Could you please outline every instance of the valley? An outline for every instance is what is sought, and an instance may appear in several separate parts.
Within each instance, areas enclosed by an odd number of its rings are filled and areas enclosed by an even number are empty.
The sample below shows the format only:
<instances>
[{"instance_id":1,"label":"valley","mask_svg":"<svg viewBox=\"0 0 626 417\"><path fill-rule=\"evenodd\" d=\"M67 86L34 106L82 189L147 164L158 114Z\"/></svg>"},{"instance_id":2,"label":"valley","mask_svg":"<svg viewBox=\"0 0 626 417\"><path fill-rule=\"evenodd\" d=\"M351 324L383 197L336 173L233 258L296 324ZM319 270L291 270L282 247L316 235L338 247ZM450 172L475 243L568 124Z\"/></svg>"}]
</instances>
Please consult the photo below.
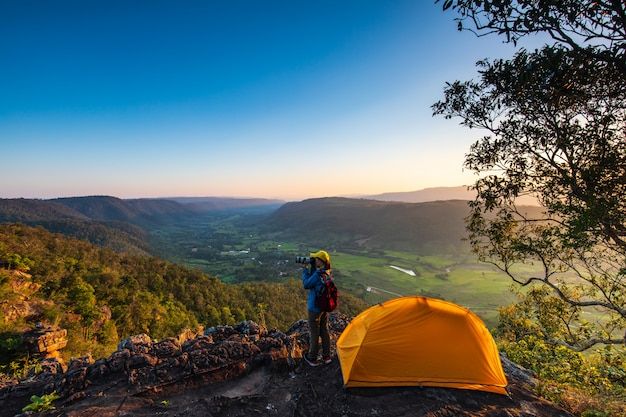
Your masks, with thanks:
<instances>
[{"instance_id":1,"label":"valley","mask_svg":"<svg viewBox=\"0 0 626 417\"><path fill-rule=\"evenodd\" d=\"M306 242L304 238L294 238L292 234L268 229L265 225L272 212L256 213L235 210L209 214L155 229L150 232L168 245L159 252L167 254L167 260L200 270L230 284L259 281L277 283L300 278L300 265L294 263L295 256L305 256L320 249L326 249L332 257L334 278L340 290L353 295L372 305L400 296L424 295L448 300L470 309L482 318L489 327L497 325L497 307L512 303L516 298L510 291L510 279L489 265L478 262L467 247L450 245L451 253L422 250L410 247L405 250L387 250L359 244L358 240L345 237L341 240L331 237L332 245L326 246L316 238L314 244Z\"/></svg>"},{"instance_id":2,"label":"valley","mask_svg":"<svg viewBox=\"0 0 626 417\"><path fill-rule=\"evenodd\" d=\"M55 325L54 334L62 334L65 347L57 354L65 361L86 355L100 359L112 355L121 340L136 335L148 335L151 340L185 340L223 328L254 322L273 333L289 332L306 317L306 293L300 281L301 267L294 259L322 249L330 252L335 280L340 292L339 306L332 316L348 320L373 305L401 296L426 296L450 301L474 312L494 334L502 334L501 319L505 329L516 329L516 311L508 309L501 318L498 310L518 301L509 278L492 266L479 262L464 240L467 201L455 200L409 203L341 198L321 198L288 203L224 201L121 200L113 197L97 196L50 201L30 200L0 200L0 292L5 299L0 337L0 372L16 378L26 378L33 363L31 354L17 344L22 334L43 322ZM501 338L502 350L525 361L528 348ZM526 264L521 271L527 277L537 272L538 265ZM594 320L594 313L584 318ZM581 368L580 375L589 374Z\"/></svg>"},{"instance_id":3,"label":"valley","mask_svg":"<svg viewBox=\"0 0 626 417\"><path fill-rule=\"evenodd\" d=\"M465 242L465 217L468 213L467 200L450 200L416 203L335 197L313 199L287 203L271 200L245 200L210 198L194 198L163 200L122 200L114 197L94 196L49 200L0 200L0 221L37 226L122 253L156 257L212 276L227 284L283 284L300 280L300 265L293 264L295 258L325 248L331 255L335 280L341 292L354 296L367 305L373 305L398 296L423 295L444 299L471 309L491 327L496 325L498 307L515 302L509 278L489 265L478 262Z\"/></svg>"}]
</instances>

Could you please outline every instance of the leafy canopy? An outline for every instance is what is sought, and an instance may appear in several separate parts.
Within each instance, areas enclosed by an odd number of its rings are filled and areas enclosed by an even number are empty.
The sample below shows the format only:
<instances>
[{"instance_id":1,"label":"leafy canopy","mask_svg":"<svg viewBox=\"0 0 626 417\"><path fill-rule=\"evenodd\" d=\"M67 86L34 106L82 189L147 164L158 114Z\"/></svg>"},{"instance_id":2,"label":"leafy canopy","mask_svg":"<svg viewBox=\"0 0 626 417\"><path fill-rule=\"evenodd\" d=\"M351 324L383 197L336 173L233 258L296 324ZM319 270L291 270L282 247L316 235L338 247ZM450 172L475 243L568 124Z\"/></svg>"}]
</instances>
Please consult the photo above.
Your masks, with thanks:
<instances>
[{"instance_id":1,"label":"leafy canopy","mask_svg":"<svg viewBox=\"0 0 626 417\"><path fill-rule=\"evenodd\" d=\"M489 133L472 145L465 159L465 167L475 172L479 178L474 185L478 196L472 203L467 225L471 246L482 260L493 263L519 284L541 289L527 293L533 307L533 324L526 329L550 343L581 351L598 344L623 344L626 325L626 207L626 109L626 74L624 70L626 42L626 19L623 2L569 1L445 1L443 6L460 12L459 29L469 18L479 32L504 34L512 42L530 33L546 32L556 43L531 52L520 49L512 60L479 61L479 81L448 83L444 91L445 99L433 105L433 114L460 118L462 126L485 129ZM544 208L544 216L534 218L516 204L517 197L533 195Z\"/></svg>"},{"instance_id":2,"label":"leafy canopy","mask_svg":"<svg viewBox=\"0 0 626 417\"><path fill-rule=\"evenodd\" d=\"M617 0L598 1L593 0L468 0L436 0L435 4L441 2L444 10L455 10L459 15L457 20L459 30L469 30L481 36L494 34L506 36L506 41L516 44L520 38L530 35L542 33L548 35L557 43L565 46L569 49L597 60L606 62L616 66L622 73L626 72L626 7L623 1Z\"/></svg>"}]
</instances>

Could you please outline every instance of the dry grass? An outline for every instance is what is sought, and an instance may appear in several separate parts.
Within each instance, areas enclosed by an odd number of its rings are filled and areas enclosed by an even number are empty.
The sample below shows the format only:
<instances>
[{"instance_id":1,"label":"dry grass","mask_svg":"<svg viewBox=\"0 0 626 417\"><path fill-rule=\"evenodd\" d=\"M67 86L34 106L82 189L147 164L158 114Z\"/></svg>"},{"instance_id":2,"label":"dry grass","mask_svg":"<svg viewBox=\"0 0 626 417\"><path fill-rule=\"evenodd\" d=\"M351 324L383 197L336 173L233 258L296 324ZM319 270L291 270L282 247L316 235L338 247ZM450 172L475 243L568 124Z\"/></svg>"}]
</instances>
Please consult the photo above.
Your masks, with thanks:
<instances>
[{"instance_id":1,"label":"dry grass","mask_svg":"<svg viewBox=\"0 0 626 417\"><path fill-rule=\"evenodd\" d=\"M611 396L601 395L591 395L578 389L570 387L564 389L561 387L560 399L556 403L568 411L577 416L586 417L617 417L626 416L626 396L622 395Z\"/></svg>"}]
</instances>

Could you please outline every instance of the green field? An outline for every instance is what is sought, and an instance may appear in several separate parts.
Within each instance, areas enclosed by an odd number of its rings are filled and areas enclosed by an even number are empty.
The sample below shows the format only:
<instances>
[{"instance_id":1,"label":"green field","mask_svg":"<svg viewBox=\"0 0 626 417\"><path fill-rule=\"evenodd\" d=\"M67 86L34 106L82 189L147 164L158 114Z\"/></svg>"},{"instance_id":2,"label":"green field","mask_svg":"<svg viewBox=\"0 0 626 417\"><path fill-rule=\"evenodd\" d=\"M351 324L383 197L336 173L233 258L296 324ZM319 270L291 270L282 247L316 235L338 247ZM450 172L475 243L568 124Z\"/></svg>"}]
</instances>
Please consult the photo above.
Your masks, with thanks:
<instances>
[{"instance_id":1,"label":"green field","mask_svg":"<svg viewBox=\"0 0 626 417\"><path fill-rule=\"evenodd\" d=\"M341 288L360 297L369 303L373 304L400 296L423 295L448 300L472 310L490 326L496 325L497 309L500 306L509 304L516 299L509 289L511 282L505 275L486 264L478 263L469 253L463 257L443 255L422 256L418 257L413 254L400 252L386 253L382 256L345 254L338 251L331 254L334 264L337 283Z\"/></svg>"}]
</instances>

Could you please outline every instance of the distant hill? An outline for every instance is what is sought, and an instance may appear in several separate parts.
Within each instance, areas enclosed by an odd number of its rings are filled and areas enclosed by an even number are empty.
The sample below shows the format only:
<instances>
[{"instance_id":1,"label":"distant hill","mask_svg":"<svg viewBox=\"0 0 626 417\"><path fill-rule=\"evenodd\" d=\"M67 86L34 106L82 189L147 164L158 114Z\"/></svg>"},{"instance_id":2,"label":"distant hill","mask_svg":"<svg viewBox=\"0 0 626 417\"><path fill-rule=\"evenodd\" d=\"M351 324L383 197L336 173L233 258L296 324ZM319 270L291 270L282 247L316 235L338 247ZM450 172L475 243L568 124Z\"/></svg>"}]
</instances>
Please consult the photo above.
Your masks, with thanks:
<instances>
[{"instance_id":1,"label":"distant hill","mask_svg":"<svg viewBox=\"0 0 626 417\"><path fill-rule=\"evenodd\" d=\"M81 197L59 198L47 200L25 199L0 199L0 222L22 222L29 223L45 221L74 220L109 222L125 222L146 228L203 213L221 210L266 207L273 210L285 202L280 200L260 199L247 199L208 197L185 197L157 199L121 199L109 196L85 196Z\"/></svg>"},{"instance_id":2,"label":"distant hill","mask_svg":"<svg viewBox=\"0 0 626 417\"><path fill-rule=\"evenodd\" d=\"M27 199L19 198L21 199L0 199L0 222L33 222L45 220L66 220L70 219L77 220L89 220L89 217L61 203L47 200Z\"/></svg>"},{"instance_id":3,"label":"distant hill","mask_svg":"<svg viewBox=\"0 0 626 417\"><path fill-rule=\"evenodd\" d=\"M284 200L253 198L210 197L173 197L166 199L179 203L192 210L199 212L203 212L219 210L241 209L245 208L252 209L259 209L266 208L270 209L277 208L286 202Z\"/></svg>"},{"instance_id":4,"label":"distant hill","mask_svg":"<svg viewBox=\"0 0 626 417\"><path fill-rule=\"evenodd\" d=\"M470 192L464 187L442 187L406 193L388 193L368 198L331 197L284 203L280 200L207 197L179 197L171 199L133 199L125 200L108 196L95 196L64 198L48 200L0 199L0 222L20 222L33 226L42 226L50 231L88 240L94 244L132 253L159 255L155 248L163 247L150 232L156 228L175 223L188 223L208 213L237 210L242 222L254 222L269 236L280 237L325 247L333 243L350 244L373 249L435 251L458 251L464 246L463 239L466 235L464 219L469 213ZM414 200L429 200L418 202L403 202L395 199ZM452 196L465 198L447 199Z\"/></svg>"},{"instance_id":5,"label":"distant hill","mask_svg":"<svg viewBox=\"0 0 626 417\"><path fill-rule=\"evenodd\" d=\"M144 199L137 199L123 200L115 197L105 196L87 196L81 197L61 198L50 200L52 202L57 202L66 206L84 215L90 219L100 221L117 221L126 222L137 225L141 227L147 227L169 221L175 220L193 213L191 209L177 202L170 200Z\"/></svg>"},{"instance_id":6,"label":"distant hill","mask_svg":"<svg viewBox=\"0 0 626 417\"><path fill-rule=\"evenodd\" d=\"M465 235L465 226L464 219L469 213L467 201L457 200L417 203L408 203L334 197L330 198L312 199L299 202L287 203L278 209L267 221L267 231L326 247L341 242L344 246L349 242L361 246L372 248L415 250L459 250L463 245L462 239Z\"/></svg>"},{"instance_id":7,"label":"distant hill","mask_svg":"<svg viewBox=\"0 0 626 417\"><path fill-rule=\"evenodd\" d=\"M86 240L98 246L110 248L118 252L143 255L159 255L151 243L152 239L145 227L190 213L190 210L179 204L171 201L156 203L150 202L146 205L139 202L128 202L114 197L102 196L87 197L63 198L48 200L20 199L0 199L0 223L21 223L31 226L40 226L51 232Z\"/></svg>"},{"instance_id":8,"label":"distant hill","mask_svg":"<svg viewBox=\"0 0 626 417\"><path fill-rule=\"evenodd\" d=\"M79 239L85 240L102 247L107 247L120 252L145 255L156 253L149 243L150 237L145 230L116 216L101 216L91 217L89 211L84 207L80 205L75 206L64 204L63 199L53 200L13 199L0 199L0 223L21 223L31 226L40 226L53 233L59 233Z\"/></svg>"},{"instance_id":9,"label":"distant hill","mask_svg":"<svg viewBox=\"0 0 626 417\"><path fill-rule=\"evenodd\" d=\"M427 188L415 191L405 192L391 192L373 195L365 195L353 198L360 198L383 201L394 201L414 203L455 200L461 200L470 201L475 199L476 195L476 191L468 189L468 186L464 185L463 186L447 187L441 187ZM538 205L536 199L529 197L521 197L516 201L521 205Z\"/></svg>"},{"instance_id":10,"label":"distant hill","mask_svg":"<svg viewBox=\"0 0 626 417\"><path fill-rule=\"evenodd\" d=\"M265 208L263 218L252 217L267 234L308 242L316 241L323 246L334 243L350 244L376 249L451 250L459 250L463 245L462 239L465 235L464 219L469 213L467 200L455 200L415 203L349 198L323 198L285 203L278 200L213 198L141 199L127 200L106 196L91 196L44 200L0 200L0 220L7 222L23 222L30 225L41 225L52 231L88 240L96 244L126 250L132 253L146 252L156 254L149 244L151 237L148 230L156 226L184 220L188 222L196 216L217 210Z\"/></svg>"},{"instance_id":11,"label":"distant hill","mask_svg":"<svg viewBox=\"0 0 626 417\"><path fill-rule=\"evenodd\" d=\"M30 199L0 199L0 223L23 223L30 226L41 226L50 231L85 240L102 247L108 247L120 252L140 254L160 255L154 245L157 238L148 232L159 226L183 221L187 222L197 216L212 212L231 209L274 210L284 202L278 200L196 197L169 199L121 199L109 196L85 196L46 200Z\"/></svg>"},{"instance_id":12,"label":"distant hill","mask_svg":"<svg viewBox=\"0 0 626 417\"><path fill-rule=\"evenodd\" d=\"M427 188L415 191L401 192L389 192L380 194L359 196L354 198L359 198L382 201L395 201L411 203L431 202L435 201L456 200L462 200L469 201L474 199L476 194L473 190L468 190L468 186L445 187L441 187Z\"/></svg>"}]
</instances>

